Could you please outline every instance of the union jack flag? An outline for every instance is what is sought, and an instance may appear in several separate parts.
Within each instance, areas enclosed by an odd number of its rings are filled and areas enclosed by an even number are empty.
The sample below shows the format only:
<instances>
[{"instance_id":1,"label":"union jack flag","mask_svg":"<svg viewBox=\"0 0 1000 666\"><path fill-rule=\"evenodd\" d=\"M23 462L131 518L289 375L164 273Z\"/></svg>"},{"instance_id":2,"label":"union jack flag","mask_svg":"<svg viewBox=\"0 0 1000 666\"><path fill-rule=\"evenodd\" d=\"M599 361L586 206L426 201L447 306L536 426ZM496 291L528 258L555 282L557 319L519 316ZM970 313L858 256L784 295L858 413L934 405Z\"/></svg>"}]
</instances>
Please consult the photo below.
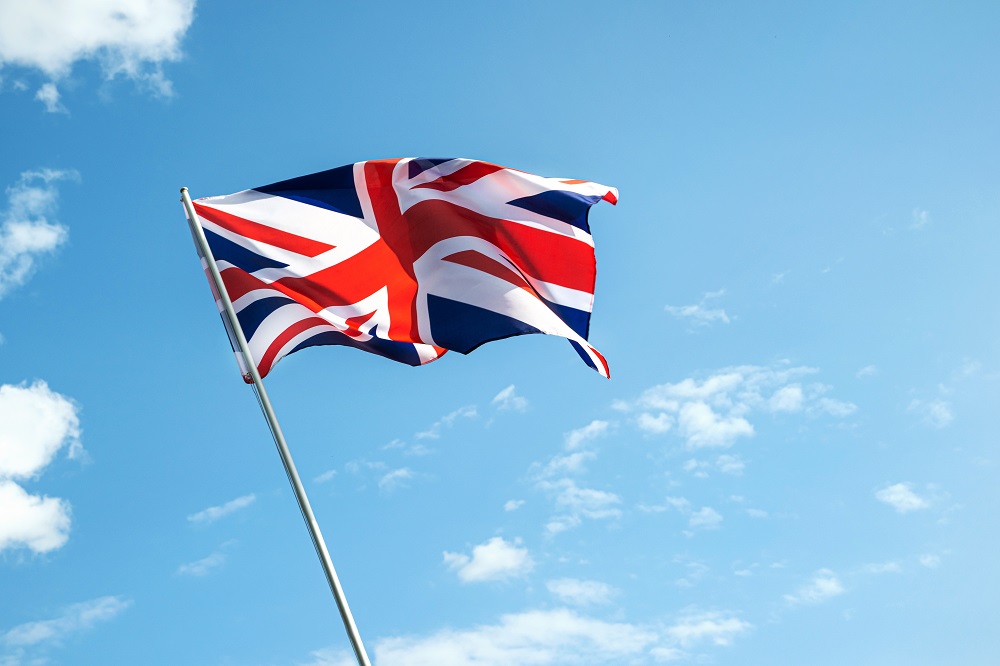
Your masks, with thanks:
<instances>
[{"instance_id":1,"label":"union jack flag","mask_svg":"<svg viewBox=\"0 0 1000 666\"><path fill-rule=\"evenodd\" d=\"M596 273L594 249L587 218L590 207L602 199L616 205L618 190L587 181L547 178L475 160L407 158L365 161L224 196L197 199L193 204L261 377L287 354L315 345L347 345L415 366L434 361L450 349L467 354L485 342L527 333L543 333L566 337L586 363L608 378L606 359L587 342ZM250 382L243 355L236 352L245 379Z\"/></svg>"}]
</instances>

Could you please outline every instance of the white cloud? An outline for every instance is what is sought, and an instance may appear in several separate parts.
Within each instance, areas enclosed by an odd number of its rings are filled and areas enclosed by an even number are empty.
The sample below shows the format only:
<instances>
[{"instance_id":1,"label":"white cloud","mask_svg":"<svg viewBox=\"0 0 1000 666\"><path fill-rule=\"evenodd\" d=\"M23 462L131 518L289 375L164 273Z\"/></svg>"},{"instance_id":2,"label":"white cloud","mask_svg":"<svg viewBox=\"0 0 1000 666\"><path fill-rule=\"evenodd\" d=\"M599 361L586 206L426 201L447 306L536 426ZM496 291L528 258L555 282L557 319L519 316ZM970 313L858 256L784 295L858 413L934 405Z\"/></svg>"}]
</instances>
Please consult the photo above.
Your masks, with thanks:
<instances>
[{"instance_id":1,"label":"white cloud","mask_svg":"<svg viewBox=\"0 0 1000 666\"><path fill-rule=\"evenodd\" d=\"M0 478L24 479L34 477L49 464L61 448L68 445L69 457L76 457L82 450L80 442L80 425L77 406L69 398L51 390L44 381L37 381L30 385L0 385Z\"/></svg>"},{"instance_id":2,"label":"white cloud","mask_svg":"<svg viewBox=\"0 0 1000 666\"><path fill-rule=\"evenodd\" d=\"M923 554L919 556L918 560L921 566L928 568L936 568L940 566L941 560L939 556L932 554Z\"/></svg>"},{"instance_id":3,"label":"white cloud","mask_svg":"<svg viewBox=\"0 0 1000 666\"><path fill-rule=\"evenodd\" d=\"M524 505L525 501L519 499L517 500L508 500L504 505L504 510L508 512L517 510L519 508Z\"/></svg>"},{"instance_id":4,"label":"white cloud","mask_svg":"<svg viewBox=\"0 0 1000 666\"><path fill-rule=\"evenodd\" d=\"M752 625L734 616L715 612L688 615L680 619L666 630L667 635L676 641L681 647L690 648L700 643L709 642L716 645L729 645L735 637L750 630Z\"/></svg>"},{"instance_id":5,"label":"white cloud","mask_svg":"<svg viewBox=\"0 0 1000 666\"><path fill-rule=\"evenodd\" d=\"M310 653L310 661L301 663L297 666L357 666L357 659L353 653L341 648L330 647L314 651Z\"/></svg>"},{"instance_id":6,"label":"white cloud","mask_svg":"<svg viewBox=\"0 0 1000 666\"><path fill-rule=\"evenodd\" d=\"M729 455L720 455L716 461L717 468L723 473L737 476L742 475L745 468L745 464L739 456Z\"/></svg>"},{"instance_id":7,"label":"white cloud","mask_svg":"<svg viewBox=\"0 0 1000 666\"><path fill-rule=\"evenodd\" d=\"M597 457L596 453L592 451L577 451L572 453L553 457L539 474L541 478L577 473L581 472L584 468L584 463Z\"/></svg>"},{"instance_id":8,"label":"white cloud","mask_svg":"<svg viewBox=\"0 0 1000 666\"><path fill-rule=\"evenodd\" d=\"M879 369L874 365L868 365L863 367L856 372L855 376L860 379L875 376L879 374Z\"/></svg>"},{"instance_id":9,"label":"white cloud","mask_svg":"<svg viewBox=\"0 0 1000 666\"><path fill-rule=\"evenodd\" d=\"M925 509L930 506L929 502L915 493L908 483L898 483L879 489L875 494L876 499L891 506L899 513L906 513L911 511Z\"/></svg>"},{"instance_id":10,"label":"white cloud","mask_svg":"<svg viewBox=\"0 0 1000 666\"><path fill-rule=\"evenodd\" d=\"M857 410L856 405L824 396L829 387L817 383L806 385L797 380L817 372L814 368L779 364L773 367L747 365L720 369L703 379L686 378L678 382L661 384L645 390L634 400L616 400L612 406L617 410L638 412L634 422L641 431L653 434L673 432L685 439L689 449L732 446L739 439L754 436L755 428L748 417L756 411L794 413L803 412L812 418L824 415L845 417Z\"/></svg>"},{"instance_id":11,"label":"white cloud","mask_svg":"<svg viewBox=\"0 0 1000 666\"><path fill-rule=\"evenodd\" d=\"M609 422L601 420L593 420L590 424L571 431L564 436L566 449L571 450L575 449L586 442L600 437L606 435L611 424Z\"/></svg>"},{"instance_id":12,"label":"white cloud","mask_svg":"<svg viewBox=\"0 0 1000 666\"><path fill-rule=\"evenodd\" d=\"M443 552L444 563L457 572L459 579L465 583L474 582L499 581L524 576L533 569L534 563L526 548L519 547L520 540L509 542L500 537L494 537L485 542L474 547L471 556L461 553Z\"/></svg>"},{"instance_id":13,"label":"white cloud","mask_svg":"<svg viewBox=\"0 0 1000 666\"><path fill-rule=\"evenodd\" d=\"M718 447L728 447L739 437L750 436L754 435L754 428L743 416L735 416L723 417L716 413L708 404L699 401L686 403L681 407L678 419L680 431L687 439L690 448Z\"/></svg>"},{"instance_id":14,"label":"white cloud","mask_svg":"<svg viewBox=\"0 0 1000 666\"><path fill-rule=\"evenodd\" d=\"M822 569L815 574L811 581L801 587L793 594L785 595L785 600L792 604L819 604L844 593L845 589L834 572L828 569Z\"/></svg>"},{"instance_id":15,"label":"white cloud","mask_svg":"<svg viewBox=\"0 0 1000 666\"><path fill-rule=\"evenodd\" d=\"M901 573L902 569L898 562L890 561L889 562L875 563L870 563L863 566L862 569L865 573L876 574L897 573Z\"/></svg>"},{"instance_id":16,"label":"white cloud","mask_svg":"<svg viewBox=\"0 0 1000 666\"><path fill-rule=\"evenodd\" d=\"M674 557L674 563L683 563L687 571L686 575L676 580L675 585L682 588L692 588L710 572L710 567L699 561L685 561L687 558L679 557Z\"/></svg>"},{"instance_id":17,"label":"white cloud","mask_svg":"<svg viewBox=\"0 0 1000 666\"><path fill-rule=\"evenodd\" d=\"M13 65L40 71L51 81L47 85L58 95L54 83L69 75L76 62L96 60L107 80L120 76L137 81L156 94L168 95L172 93L170 82L164 76L161 65L182 58L180 43L193 19L195 0L34 0L30 2L0 2L0 66Z\"/></svg>"},{"instance_id":18,"label":"white cloud","mask_svg":"<svg viewBox=\"0 0 1000 666\"><path fill-rule=\"evenodd\" d=\"M710 467L709 463L695 459L689 459L683 464L682 468L685 472L693 474L696 478L708 478L709 474L705 470Z\"/></svg>"},{"instance_id":19,"label":"white cloud","mask_svg":"<svg viewBox=\"0 0 1000 666\"><path fill-rule=\"evenodd\" d=\"M35 95L35 99L43 103L48 113L65 113L68 111L61 102L61 96L58 89L54 83L50 82L42 85Z\"/></svg>"},{"instance_id":20,"label":"white cloud","mask_svg":"<svg viewBox=\"0 0 1000 666\"><path fill-rule=\"evenodd\" d=\"M404 637L384 639L377 644L375 661L381 666L483 666L558 666L621 663L640 657L659 639L653 630L626 623L613 623L581 616L571 610L570 609L536 610L502 616L498 624L481 626L465 630L445 629L426 637Z\"/></svg>"},{"instance_id":21,"label":"white cloud","mask_svg":"<svg viewBox=\"0 0 1000 666\"><path fill-rule=\"evenodd\" d=\"M539 488L555 494L555 505L558 512L545 527L551 535L579 526L583 518L594 519L605 519L621 517L621 511L618 507L622 500L614 493L587 488L579 488L573 480L564 478L554 482L542 481L537 484Z\"/></svg>"},{"instance_id":22,"label":"white cloud","mask_svg":"<svg viewBox=\"0 0 1000 666\"><path fill-rule=\"evenodd\" d=\"M432 454L433 450L424 445L419 443L415 444L409 444L405 441L397 438L391 441L382 447L383 450L399 450L403 455L415 457Z\"/></svg>"},{"instance_id":23,"label":"white cloud","mask_svg":"<svg viewBox=\"0 0 1000 666\"><path fill-rule=\"evenodd\" d=\"M57 617L49 620L30 622L16 626L0 636L0 642L10 647L24 647L56 642L71 634L90 629L99 623L111 620L131 605L131 601L118 596L107 596L69 606Z\"/></svg>"},{"instance_id":24,"label":"white cloud","mask_svg":"<svg viewBox=\"0 0 1000 666\"><path fill-rule=\"evenodd\" d=\"M332 480L337 475L337 471L334 469L330 469L318 475L314 478L314 482L318 484L323 484L328 482Z\"/></svg>"},{"instance_id":25,"label":"white cloud","mask_svg":"<svg viewBox=\"0 0 1000 666\"><path fill-rule=\"evenodd\" d=\"M705 293L699 303L681 306L666 305L665 310L676 318L687 320L692 326L699 327L707 326L715 322L730 323L730 319L724 309L707 307L707 302L721 297L725 294L725 290Z\"/></svg>"},{"instance_id":26,"label":"white cloud","mask_svg":"<svg viewBox=\"0 0 1000 666\"><path fill-rule=\"evenodd\" d=\"M636 419L636 425L645 432L651 434L663 434L669 431L673 427L675 420L671 415L664 412L660 412L655 416L648 412L641 412Z\"/></svg>"},{"instance_id":27,"label":"white cloud","mask_svg":"<svg viewBox=\"0 0 1000 666\"><path fill-rule=\"evenodd\" d=\"M375 662L381 666L579 666L603 666L607 664L644 664L669 661L689 657L685 651L708 645L727 646L735 638L752 630L753 626L730 613L718 612L690 613L667 625L647 625L607 621L585 616L565 607L548 610L531 610L501 616L497 623L465 629L444 629L427 636L408 636L384 638L375 643ZM349 666L351 655L342 649L329 648L311 653L312 660L300 666Z\"/></svg>"},{"instance_id":28,"label":"white cloud","mask_svg":"<svg viewBox=\"0 0 1000 666\"><path fill-rule=\"evenodd\" d=\"M609 603L619 590L603 582L588 580L582 580L571 578L562 578L548 581L546 585L547 589L562 602L578 606L599 605Z\"/></svg>"},{"instance_id":29,"label":"white cloud","mask_svg":"<svg viewBox=\"0 0 1000 666\"><path fill-rule=\"evenodd\" d=\"M683 513L688 513L691 509L691 502L685 498L669 496L664 499L667 505L680 511Z\"/></svg>"},{"instance_id":30,"label":"white cloud","mask_svg":"<svg viewBox=\"0 0 1000 666\"><path fill-rule=\"evenodd\" d=\"M722 523L723 517L716 511L710 507L703 507L697 511L692 512L689 517L689 526L693 529L715 529Z\"/></svg>"},{"instance_id":31,"label":"white cloud","mask_svg":"<svg viewBox=\"0 0 1000 666\"><path fill-rule=\"evenodd\" d=\"M463 418L468 419L477 417L478 413L475 405L462 407L446 415L436 422L426 431L416 433L415 437L418 439L436 439L440 438L442 429L452 427L457 419Z\"/></svg>"},{"instance_id":32,"label":"white cloud","mask_svg":"<svg viewBox=\"0 0 1000 666\"><path fill-rule=\"evenodd\" d=\"M837 417L845 417L850 415L857 411L857 406L853 403L847 402L825 397L816 400L815 409Z\"/></svg>"},{"instance_id":33,"label":"white cloud","mask_svg":"<svg viewBox=\"0 0 1000 666\"><path fill-rule=\"evenodd\" d=\"M0 481L0 552L8 548L25 547L37 553L43 553L59 548L67 542L70 525L70 506L67 501L57 498L32 496L17 484L11 481Z\"/></svg>"},{"instance_id":34,"label":"white cloud","mask_svg":"<svg viewBox=\"0 0 1000 666\"><path fill-rule=\"evenodd\" d=\"M199 577L204 576L225 563L226 559L226 555L220 551L216 551L206 557L199 560L181 565L178 569L177 573L181 575L187 575Z\"/></svg>"},{"instance_id":35,"label":"white cloud","mask_svg":"<svg viewBox=\"0 0 1000 666\"><path fill-rule=\"evenodd\" d=\"M188 516L187 520L198 523L211 523L244 508L248 507L254 503L256 499L255 494L249 494L232 500L222 505L210 507Z\"/></svg>"},{"instance_id":36,"label":"white cloud","mask_svg":"<svg viewBox=\"0 0 1000 666\"><path fill-rule=\"evenodd\" d=\"M712 508L705 506L695 511L690 501L682 497L673 497L669 496L665 498L666 506L674 509L682 515L687 517L689 527L693 529L717 529L723 520L723 516ZM658 507L652 507L654 511Z\"/></svg>"},{"instance_id":37,"label":"white cloud","mask_svg":"<svg viewBox=\"0 0 1000 666\"><path fill-rule=\"evenodd\" d=\"M769 401L769 407L771 411L780 412L794 412L802 410L803 398L802 387L798 384L793 384L778 389L771 397Z\"/></svg>"},{"instance_id":38,"label":"white cloud","mask_svg":"<svg viewBox=\"0 0 1000 666\"><path fill-rule=\"evenodd\" d=\"M954 420L954 416L950 404L946 401L940 399L928 401L913 399L908 407L908 411L916 413L920 416L921 422L926 426L938 429L944 428Z\"/></svg>"},{"instance_id":39,"label":"white cloud","mask_svg":"<svg viewBox=\"0 0 1000 666\"><path fill-rule=\"evenodd\" d=\"M0 549L24 547L40 554L59 548L67 542L71 523L70 504L64 499L31 495L11 479L28 479L37 477L63 447L67 445L69 458L78 457L82 451L78 408L70 399L51 390L43 380L29 385L0 385Z\"/></svg>"},{"instance_id":40,"label":"white cloud","mask_svg":"<svg viewBox=\"0 0 1000 666\"><path fill-rule=\"evenodd\" d=\"M912 222L909 229L914 230L919 229L930 223L930 216L929 211L916 207L912 210Z\"/></svg>"},{"instance_id":41,"label":"white cloud","mask_svg":"<svg viewBox=\"0 0 1000 666\"><path fill-rule=\"evenodd\" d=\"M7 189L8 203L0 225L0 298L25 282L32 274L39 256L51 252L66 241L68 234L67 228L48 219L56 212L58 193L53 184L61 180L79 178L75 172L44 169L22 172L17 183Z\"/></svg>"},{"instance_id":42,"label":"white cloud","mask_svg":"<svg viewBox=\"0 0 1000 666\"><path fill-rule=\"evenodd\" d=\"M403 486L406 480L413 478L414 474L408 467L392 470L380 477L378 484L379 489L385 491L391 491Z\"/></svg>"},{"instance_id":43,"label":"white cloud","mask_svg":"<svg viewBox=\"0 0 1000 666\"><path fill-rule=\"evenodd\" d=\"M748 508L746 510L746 514L752 518L759 519L766 519L769 515L767 511L762 510L754 508Z\"/></svg>"},{"instance_id":44,"label":"white cloud","mask_svg":"<svg viewBox=\"0 0 1000 666\"><path fill-rule=\"evenodd\" d=\"M516 394L515 385L512 384L501 391L493 398L492 403L500 410L511 410L521 412L526 411L529 403L527 399Z\"/></svg>"}]
</instances>

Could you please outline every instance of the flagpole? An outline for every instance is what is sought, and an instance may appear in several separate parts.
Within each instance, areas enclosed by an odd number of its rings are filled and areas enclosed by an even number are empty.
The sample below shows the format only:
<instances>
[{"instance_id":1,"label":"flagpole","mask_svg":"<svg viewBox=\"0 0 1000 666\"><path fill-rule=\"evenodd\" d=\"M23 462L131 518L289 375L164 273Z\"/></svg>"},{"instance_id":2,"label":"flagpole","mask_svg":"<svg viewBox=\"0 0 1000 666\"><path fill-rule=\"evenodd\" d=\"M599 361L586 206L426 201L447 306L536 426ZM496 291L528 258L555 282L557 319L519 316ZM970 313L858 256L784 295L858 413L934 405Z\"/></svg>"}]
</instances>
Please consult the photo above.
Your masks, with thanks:
<instances>
[{"instance_id":1,"label":"flagpole","mask_svg":"<svg viewBox=\"0 0 1000 666\"><path fill-rule=\"evenodd\" d=\"M191 229L201 253L206 259L210 274L224 307L225 314L233 331L257 395L259 404L270 429L287 476L310 534L314 547L322 565L359 665L371 666L370 662L318 524L295 466L285 439L240 325L231 301L226 290L217 265L195 211L187 189L183 187L180 192Z\"/></svg>"}]
</instances>

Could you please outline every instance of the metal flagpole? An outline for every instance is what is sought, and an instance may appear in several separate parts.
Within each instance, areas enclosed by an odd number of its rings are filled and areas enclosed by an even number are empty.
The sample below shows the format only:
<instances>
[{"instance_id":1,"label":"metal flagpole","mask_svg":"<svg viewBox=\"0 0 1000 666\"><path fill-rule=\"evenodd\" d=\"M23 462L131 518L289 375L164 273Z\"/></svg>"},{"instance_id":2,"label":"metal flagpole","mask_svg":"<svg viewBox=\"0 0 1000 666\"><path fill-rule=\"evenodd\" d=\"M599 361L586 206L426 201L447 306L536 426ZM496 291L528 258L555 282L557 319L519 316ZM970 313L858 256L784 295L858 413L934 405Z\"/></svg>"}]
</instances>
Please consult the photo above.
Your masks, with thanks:
<instances>
[{"instance_id":1,"label":"metal flagpole","mask_svg":"<svg viewBox=\"0 0 1000 666\"><path fill-rule=\"evenodd\" d=\"M199 222L187 189L183 187L180 191L191 229L201 253L206 259L211 277L222 301L226 316L234 333L257 395L259 404L267 421L287 476L296 497L301 513L310 533L314 547L322 565L356 656L359 666L371 666L370 662L324 540L271 404L243 333L203 230Z\"/></svg>"}]
</instances>

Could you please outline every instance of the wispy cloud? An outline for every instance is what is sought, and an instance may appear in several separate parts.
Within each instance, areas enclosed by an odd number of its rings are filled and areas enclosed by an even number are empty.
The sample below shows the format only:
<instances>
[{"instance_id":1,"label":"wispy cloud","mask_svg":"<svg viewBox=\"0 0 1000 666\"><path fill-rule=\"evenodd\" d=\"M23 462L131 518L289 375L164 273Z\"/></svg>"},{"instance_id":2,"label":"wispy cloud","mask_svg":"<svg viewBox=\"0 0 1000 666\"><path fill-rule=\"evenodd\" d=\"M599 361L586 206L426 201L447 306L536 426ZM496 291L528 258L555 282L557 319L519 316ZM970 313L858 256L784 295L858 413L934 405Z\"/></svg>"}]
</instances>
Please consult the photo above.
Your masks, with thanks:
<instances>
[{"instance_id":1,"label":"wispy cloud","mask_svg":"<svg viewBox=\"0 0 1000 666\"><path fill-rule=\"evenodd\" d=\"M63 171L50 169L23 172L15 184L7 189L8 206L0 215L0 298L27 281L33 273L40 257L50 253L67 241L68 229L53 219L57 209L58 193L55 184L62 180L77 180L78 176L75 171Z\"/></svg>"},{"instance_id":2,"label":"wispy cloud","mask_svg":"<svg viewBox=\"0 0 1000 666\"><path fill-rule=\"evenodd\" d=\"M576 606L582 606L601 605L609 603L619 592L616 588L602 582L590 580L581 580L573 578L562 578L548 581L546 585L547 590L561 601Z\"/></svg>"},{"instance_id":3,"label":"wispy cloud","mask_svg":"<svg viewBox=\"0 0 1000 666\"><path fill-rule=\"evenodd\" d=\"M551 536L581 525L582 519L608 519L620 517L622 513L619 507L622 501L616 493L578 486L572 479L565 478L554 481L539 481L537 486L554 497L556 513L545 526L547 531Z\"/></svg>"},{"instance_id":4,"label":"wispy cloud","mask_svg":"<svg viewBox=\"0 0 1000 666\"><path fill-rule=\"evenodd\" d=\"M391 470L380 477L378 481L378 486L380 490L388 492L405 486L405 482L413 478L415 474L408 468L398 468L400 469Z\"/></svg>"},{"instance_id":5,"label":"wispy cloud","mask_svg":"<svg viewBox=\"0 0 1000 666\"><path fill-rule=\"evenodd\" d=\"M932 221L928 210L915 207L912 211L911 217L912 221L909 227L912 230L918 230L928 225Z\"/></svg>"},{"instance_id":6,"label":"wispy cloud","mask_svg":"<svg viewBox=\"0 0 1000 666\"><path fill-rule=\"evenodd\" d=\"M507 541L501 537L493 537L486 542L473 547L471 556L466 554L444 551L443 556L444 563L457 572L459 579L465 583L476 582L501 581L524 576L534 568L534 562L526 548L521 547L519 538L512 542Z\"/></svg>"},{"instance_id":7,"label":"wispy cloud","mask_svg":"<svg viewBox=\"0 0 1000 666\"><path fill-rule=\"evenodd\" d=\"M65 106L61 103L61 95L58 89L54 83L49 82L42 85L35 94L35 99L43 103L48 113L67 113L68 111Z\"/></svg>"},{"instance_id":8,"label":"wispy cloud","mask_svg":"<svg viewBox=\"0 0 1000 666\"><path fill-rule=\"evenodd\" d=\"M745 468L745 464L739 456L725 454L719 456L716 460L716 466L720 472L735 476L741 476Z\"/></svg>"},{"instance_id":9,"label":"wispy cloud","mask_svg":"<svg viewBox=\"0 0 1000 666\"><path fill-rule=\"evenodd\" d=\"M930 504L927 500L919 496L911 487L910 483L897 483L881 488L875 492L876 499L891 506L899 513L906 513L917 510L925 509L929 508Z\"/></svg>"},{"instance_id":10,"label":"wispy cloud","mask_svg":"<svg viewBox=\"0 0 1000 666\"><path fill-rule=\"evenodd\" d=\"M333 469L330 469L318 475L313 479L315 483L320 484L327 483L331 481L335 478L337 474L337 470Z\"/></svg>"},{"instance_id":11,"label":"wispy cloud","mask_svg":"<svg viewBox=\"0 0 1000 666\"><path fill-rule=\"evenodd\" d=\"M411 444L401 439L396 438L391 441L382 447L383 450L391 450L398 451L405 456L412 457L419 457L431 454L433 450L421 443Z\"/></svg>"},{"instance_id":12,"label":"wispy cloud","mask_svg":"<svg viewBox=\"0 0 1000 666\"><path fill-rule=\"evenodd\" d=\"M183 564L178 567L177 573L181 575L200 577L205 576L214 570L222 566L226 560L226 555L220 551L216 551L204 558L188 563Z\"/></svg>"},{"instance_id":13,"label":"wispy cloud","mask_svg":"<svg viewBox=\"0 0 1000 666\"><path fill-rule=\"evenodd\" d=\"M702 508L689 514L689 526L693 529L717 529L723 520L722 515L710 507L702 507Z\"/></svg>"},{"instance_id":14,"label":"wispy cloud","mask_svg":"<svg viewBox=\"0 0 1000 666\"><path fill-rule=\"evenodd\" d=\"M469 419L476 418L478 414L477 409L475 405L460 408L446 415L437 421L429 428L425 431L416 433L415 437L418 439L436 439L440 438L442 429L451 428L458 419Z\"/></svg>"},{"instance_id":15,"label":"wispy cloud","mask_svg":"<svg viewBox=\"0 0 1000 666\"><path fill-rule=\"evenodd\" d=\"M16 626L0 636L0 642L9 647L24 647L56 643L72 634L88 630L101 623L109 621L131 606L131 600L117 596L106 596L66 607L59 615L52 619L30 622Z\"/></svg>"},{"instance_id":16,"label":"wispy cloud","mask_svg":"<svg viewBox=\"0 0 1000 666\"><path fill-rule=\"evenodd\" d=\"M61 6L59 17L53 15L49 4L29 2L3 3L0 7L0 66L12 66L38 71L50 80L41 87L37 96L51 111L58 102L58 91L55 84L68 76L76 62L96 61L107 80L121 76L135 81L155 94L167 96L173 92L170 82L163 74L163 64L182 58L180 43L193 19L195 0L80 0Z\"/></svg>"},{"instance_id":17,"label":"wispy cloud","mask_svg":"<svg viewBox=\"0 0 1000 666\"><path fill-rule=\"evenodd\" d=\"M679 306L667 305L664 309L675 317L686 321L694 328L706 327L716 322L730 323L730 318L723 308L713 308L708 305L710 301L720 298L725 295L725 290L721 289L717 291L705 293L697 304Z\"/></svg>"},{"instance_id":18,"label":"wispy cloud","mask_svg":"<svg viewBox=\"0 0 1000 666\"><path fill-rule=\"evenodd\" d=\"M719 528L724 519L720 513L711 507L704 506L696 510L691 502L683 497L667 496L663 505L639 507L646 512L662 512L672 509L688 519L688 528L693 529L715 529Z\"/></svg>"},{"instance_id":19,"label":"wispy cloud","mask_svg":"<svg viewBox=\"0 0 1000 666\"><path fill-rule=\"evenodd\" d=\"M608 664L642 664L666 662L689 657L688 651L699 650L709 646L726 646L753 629L752 625L730 612L694 612L683 615L672 623L649 625L609 621L588 617L566 607L547 610L530 610L501 616L498 622L467 629L442 629L426 636L408 636L385 638L375 644L375 662L384 666L509 666L554 666L558 665L601 666ZM301 666L348 666L352 657L345 651L332 648L311 653L313 660Z\"/></svg>"},{"instance_id":20,"label":"wispy cloud","mask_svg":"<svg viewBox=\"0 0 1000 666\"><path fill-rule=\"evenodd\" d=\"M536 610L502 616L497 624L462 630L445 629L425 637L409 636L382 640L376 646L376 663L394 666L461 666L471 664L478 666L551 666L555 664L578 664L582 665L624 663L641 656L659 639L653 630L625 623L613 623L582 616L568 609Z\"/></svg>"},{"instance_id":21,"label":"wispy cloud","mask_svg":"<svg viewBox=\"0 0 1000 666\"><path fill-rule=\"evenodd\" d=\"M729 645L735 637L750 630L752 625L732 615L716 612L690 614L683 617L667 629L666 634L682 647L690 648L698 644L707 642L717 645Z\"/></svg>"},{"instance_id":22,"label":"wispy cloud","mask_svg":"<svg viewBox=\"0 0 1000 666\"><path fill-rule=\"evenodd\" d=\"M941 563L941 559L940 556L933 554L923 554L919 556L918 561L922 567L934 569L939 567Z\"/></svg>"},{"instance_id":23,"label":"wispy cloud","mask_svg":"<svg viewBox=\"0 0 1000 666\"><path fill-rule=\"evenodd\" d=\"M952 411L951 406L947 401L940 399L925 401L926 400L913 399L908 406L908 411L918 415L922 424L928 427L937 429L941 429L949 425L954 419L954 415Z\"/></svg>"},{"instance_id":24,"label":"wispy cloud","mask_svg":"<svg viewBox=\"0 0 1000 666\"><path fill-rule=\"evenodd\" d=\"M584 443L604 436L608 433L611 426L609 422L601 420L594 420L587 425L569 432L565 434L564 439L566 450L573 450L578 448Z\"/></svg>"},{"instance_id":25,"label":"wispy cloud","mask_svg":"<svg viewBox=\"0 0 1000 666\"><path fill-rule=\"evenodd\" d=\"M785 600L792 605L820 604L844 593L846 589L834 572L828 569L820 569L809 582L805 584L792 594L785 595Z\"/></svg>"},{"instance_id":26,"label":"wispy cloud","mask_svg":"<svg viewBox=\"0 0 1000 666\"><path fill-rule=\"evenodd\" d=\"M877 376L880 370L874 365L866 365L858 370L855 374L856 377L860 379Z\"/></svg>"},{"instance_id":27,"label":"wispy cloud","mask_svg":"<svg viewBox=\"0 0 1000 666\"><path fill-rule=\"evenodd\" d=\"M517 500L512 499L505 502L503 507L505 512L509 512L514 511L518 509L525 504L524 500L517 499Z\"/></svg>"},{"instance_id":28,"label":"wispy cloud","mask_svg":"<svg viewBox=\"0 0 1000 666\"><path fill-rule=\"evenodd\" d=\"M234 499L222 505L209 507L203 510L188 516L187 520L192 522L208 524L227 516L235 512L250 506L257 500L255 494L248 494Z\"/></svg>"},{"instance_id":29,"label":"wispy cloud","mask_svg":"<svg viewBox=\"0 0 1000 666\"><path fill-rule=\"evenodd\" d=\"M855 404L828 397L829 387L819 383L804 384L801 379L819 372L813 368L778 365L774 367L738 366L719 370L702 379L691 377L678 382L661 384L647 389L637 399L616 401L613 406L616 410L636 413L633 423L642 431L651 435L674 433L685 440L689 449L730 447L739 439L753 437L756 431L749 417L756 411L775 414L804 413L811 417L831 416L843 418L858 410Z\"/></svg>"},{"instance_id":30,"label":"wispy cloud","mask_svg":"<svg viewBox=\"0 0 1000 666\"><path fill-rule=\"evenodd\" d=\"M512 384L499 392L492 400L491 402L497 409L502 411L507 410L522 412L526 411L529 405L528 400L522 396L517 395L515 385Z\"/></svg>"},{"instance_id":31,"label":"wispy cloud","mask_svg":"<svg viewBox=\"0 0 1000 666\"><path fill-rule=\"evenodd\" d=\"M902 573L902 568L898 562L892 561L876 563L871 563L865 564L861 569L866 573L878 575L892 573Z\"/></svg>"}]
</instances>

